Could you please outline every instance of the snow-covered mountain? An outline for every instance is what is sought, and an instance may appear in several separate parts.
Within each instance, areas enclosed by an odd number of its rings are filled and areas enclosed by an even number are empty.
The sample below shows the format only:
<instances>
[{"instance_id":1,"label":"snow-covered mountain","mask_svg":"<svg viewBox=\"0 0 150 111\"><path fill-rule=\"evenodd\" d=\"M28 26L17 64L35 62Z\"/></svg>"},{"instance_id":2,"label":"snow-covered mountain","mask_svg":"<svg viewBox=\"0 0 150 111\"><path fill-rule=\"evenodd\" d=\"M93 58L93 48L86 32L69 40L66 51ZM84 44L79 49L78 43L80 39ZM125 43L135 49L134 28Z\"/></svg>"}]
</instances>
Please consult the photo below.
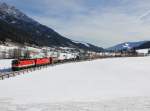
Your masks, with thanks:
<instances>
[{"instance_id":1,"label":"snow-covered mountain","mask_svg":"<svg viewBox=\"0 0 150 111\"><path fill-rule=\"evenodd\" d=\"M5 3L0 2L0 10L1 14L0 19L1 19L5 20L7 17L8 16L12 16L18 19L29 22L35 22L35 21L28 17L23 13L14 7L12 6L10 6ZM15 21L14 21L11 23L15 23ZM6 21L7 23L7 20Z\"/></svg>"},{"instance_id":2,"label":"snow-covered mountain","mask_svg":"<svg viewBox=\"0 0 150 111\"><path fill-rule=\"evenodd\" d=\"M140 41L138 42L127 42L116 45L107 49L107 50L116 51L126 50L135 49L139 49L150 48L150 41Z\"/></svg>"},{"instance_id":3,"label":"snow-covered mountain","mask_svg":"<svg viewBox=\"0 0 150 111\"><path fill-rule=\"evenodd\" d=\"M2 41L6 41L4 40L8 39L15 42L23 44L25 43L39 45L37 46L41 46L60 47L68 47L84 49L85 50L100 51L103 49L101 48L96 46L88 43L77 43L65 37L64 37L52 29L48 27L43 25L29 17L25 14L16 8L5 3L0 3L0 40ZM87 45L88 44L90 45Z\"/></svg>"}]
</instances>

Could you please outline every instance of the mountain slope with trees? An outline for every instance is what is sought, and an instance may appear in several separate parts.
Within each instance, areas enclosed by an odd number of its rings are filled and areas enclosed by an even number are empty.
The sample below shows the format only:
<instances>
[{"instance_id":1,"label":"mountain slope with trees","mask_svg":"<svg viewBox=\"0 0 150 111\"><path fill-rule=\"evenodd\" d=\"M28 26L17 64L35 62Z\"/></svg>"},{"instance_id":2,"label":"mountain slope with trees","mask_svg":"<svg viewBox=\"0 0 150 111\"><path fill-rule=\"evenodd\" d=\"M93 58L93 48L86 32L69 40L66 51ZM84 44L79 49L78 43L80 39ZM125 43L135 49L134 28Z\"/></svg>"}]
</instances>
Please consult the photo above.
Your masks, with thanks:
<instances>
[{"instance_id":1,"label":"mountain slope with trees","mask_svg":"<svg viewBox=\"0 0 150 111\"><path fill-rule=\"evenodd\" d=\"M59 47L68 47L80 49L96 51L102 51L103 49L103 48L87 43L86 44L86 45L81 42L76 43L69 39L65 37L64 37L52 29L39 23L26 15L19 10L12 6L10 6L5 3L0 3L0 40L2 41L6 41L6 39L8 39L14 42L25 44L25 43L32 44L40 46Z\"/></svg>"}]
</instances>

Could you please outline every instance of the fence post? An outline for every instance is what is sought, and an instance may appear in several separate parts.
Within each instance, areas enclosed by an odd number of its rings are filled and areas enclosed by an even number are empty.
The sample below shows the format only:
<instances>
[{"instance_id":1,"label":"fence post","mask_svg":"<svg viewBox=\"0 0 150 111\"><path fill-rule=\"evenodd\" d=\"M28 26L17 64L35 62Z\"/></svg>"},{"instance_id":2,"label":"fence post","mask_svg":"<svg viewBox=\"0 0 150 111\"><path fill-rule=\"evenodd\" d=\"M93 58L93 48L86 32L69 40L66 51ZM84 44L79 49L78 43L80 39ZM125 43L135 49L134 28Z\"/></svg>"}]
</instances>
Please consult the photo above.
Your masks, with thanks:
<instances>
[{"instance_id":1,"label":"fence post","mask_svg":"<svg viewBox=\"0 0 150 111\"><path fill-rule=\"evenodd\" d=\"M0 81L2 79L0 75Z\"/></svg>"},{"instance_id":2,"label":"fence post","mask_svg":"<svg viewBox=\"0 0 150 111\"><path fill-rule=\"evenodd\" d=\"M1 78L2 76L2 81L4 79L2 74Z\"/></svg>"}]
</instances>

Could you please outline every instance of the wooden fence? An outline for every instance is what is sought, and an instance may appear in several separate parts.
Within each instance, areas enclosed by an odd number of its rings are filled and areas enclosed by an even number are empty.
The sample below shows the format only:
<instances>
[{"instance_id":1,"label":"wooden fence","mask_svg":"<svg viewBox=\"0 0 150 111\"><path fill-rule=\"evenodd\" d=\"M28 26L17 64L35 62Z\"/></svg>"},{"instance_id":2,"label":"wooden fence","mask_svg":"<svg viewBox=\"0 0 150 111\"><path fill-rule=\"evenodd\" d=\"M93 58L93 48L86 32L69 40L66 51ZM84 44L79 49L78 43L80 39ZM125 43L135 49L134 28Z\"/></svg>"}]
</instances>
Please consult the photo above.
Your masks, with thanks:
<instances>
[{"instance_id":1,"label":"wooden fence","mask_svg":"<svg viewBox=\"0 0 150 111\"><path fill-rule=\"evenodd\" d=\"M38 70L40 70L44 68L47 68L49 66L47 65L44 66L36 67L25 69L18 71L14 71L3 73L0 74L0 80L3 80L7 78L14 77L18 75L24 74Z\"/></svg>"}]
</instances>

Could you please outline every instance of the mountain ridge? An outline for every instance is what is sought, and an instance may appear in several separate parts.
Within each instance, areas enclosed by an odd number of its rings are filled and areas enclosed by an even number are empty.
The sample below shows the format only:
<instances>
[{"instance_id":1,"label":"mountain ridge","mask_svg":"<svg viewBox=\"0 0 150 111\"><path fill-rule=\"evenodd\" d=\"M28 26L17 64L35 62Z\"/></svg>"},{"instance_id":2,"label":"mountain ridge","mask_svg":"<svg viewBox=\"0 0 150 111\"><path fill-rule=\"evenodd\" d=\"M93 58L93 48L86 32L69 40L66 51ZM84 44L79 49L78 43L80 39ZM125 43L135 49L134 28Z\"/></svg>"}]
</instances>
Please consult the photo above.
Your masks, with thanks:
<instances>
[{"instance_id":1,"label":"mountain ridge","mask_svg":"<svg viewBox=\"0 0 150 111\"><path fill-rule=\"evenodd\" d=\"M104 49L102 48L88 43L87 42L88 46L80 42L76 43L69 39L61 35L54 30L44 25L43 25L29 17L25 14L20 11L13 6L8 5L5 3L0 3L0 39L1 41L5 41L5 39L9 39L15 42L23 44L27 43L41 46L58 47L68 47L80 49L96 51L101 51Z\"/></svg>"},{"instance_id":2,"label":"mountain ridge","mask_svg":"<svg viewBox=\"0 0 150 111\"><path fill-rule=\"evenodd\" d=\"M137 42L127 42L121 43L106 49L106 50L113 51L124 51L122 50L127 51L133 49L137 50L135 49L141 49L150 48L150 41L139 41Z\"/></svg>"}]
</instances>

